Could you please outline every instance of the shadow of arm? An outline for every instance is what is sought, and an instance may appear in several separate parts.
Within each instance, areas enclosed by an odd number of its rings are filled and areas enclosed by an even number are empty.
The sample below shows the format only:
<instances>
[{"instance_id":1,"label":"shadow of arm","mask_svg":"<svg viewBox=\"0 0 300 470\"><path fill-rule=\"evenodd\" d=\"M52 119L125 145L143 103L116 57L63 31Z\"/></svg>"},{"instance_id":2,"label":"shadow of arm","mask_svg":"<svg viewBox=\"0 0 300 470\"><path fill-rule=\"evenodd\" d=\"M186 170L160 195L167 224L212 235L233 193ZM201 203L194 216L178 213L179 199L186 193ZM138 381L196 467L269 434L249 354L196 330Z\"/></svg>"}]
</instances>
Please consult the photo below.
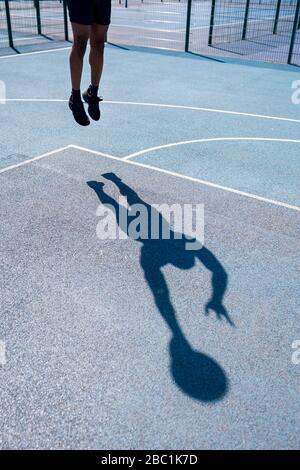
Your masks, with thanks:
<instances>
[{"instance_id":1,"label":"shadow of arm","mask_svg":"<svg viewBox=\"0 0 300 470\"><path fill-rule=\"evenodd\" d=\"M227 288L228 282L228 276L224 268L211 251L204 247L198 251L196 256L199 260L212 274L212 294L211 298L206 305L205 311L208 315L210 310L214 311L219 319L222 319L223 316L231 326L235 326L230 318L228 313L226 309L223 304L224 296Z\"/></svg>"},{"instance_id":2,"label":"shadow of arm","mask_svg":"<svg viewBox=\"0 0 300 470\"><path fill-rule=\"evenodd\" d=\"M102 175L102 176L108 180L113 182L118 188L121 194L127 198L127 201L129 205L138 204L146 204L138 195L132 188L122 181L122 179L118 177L115 173L107 173Z\"/></svg>"}]
</instances>

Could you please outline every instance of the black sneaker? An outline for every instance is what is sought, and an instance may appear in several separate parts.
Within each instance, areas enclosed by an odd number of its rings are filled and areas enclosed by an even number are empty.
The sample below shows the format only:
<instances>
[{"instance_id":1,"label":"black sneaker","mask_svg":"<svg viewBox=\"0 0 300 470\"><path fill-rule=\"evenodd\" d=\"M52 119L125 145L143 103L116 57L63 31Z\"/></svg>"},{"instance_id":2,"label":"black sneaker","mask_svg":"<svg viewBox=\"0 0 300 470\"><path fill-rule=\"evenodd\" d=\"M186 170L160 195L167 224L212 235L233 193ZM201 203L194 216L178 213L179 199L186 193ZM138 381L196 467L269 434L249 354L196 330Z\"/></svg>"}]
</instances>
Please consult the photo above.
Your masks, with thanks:
<instances>
[{"instance_id":1,"label":"black sneaker","mask_svg":"<svg viewBox=\"0 0 300 470\"><path fill-rule=\"evenodd\" d=\"M73 114L75 120L79 125L83 126L87 126L91 123L85 111L84 106L82 101L74 101L72 94L69 100L69 107L71 110Z\"/></svg>"},{"instance_id":2,"label":"black sneaker","mask_svg":"<svg viewBox=\"0 0 300 470\"><path fill-rule=\"evenodd\" d=\"M101 112L99 107L99 103L104 100L103 99L103 98L96 96L94 98L90 92L90 88L88 88L82 95L84 100L88 105L88 112L90 117L95 121L99 121L101 116Z\"/></svg>"}]
</instances>

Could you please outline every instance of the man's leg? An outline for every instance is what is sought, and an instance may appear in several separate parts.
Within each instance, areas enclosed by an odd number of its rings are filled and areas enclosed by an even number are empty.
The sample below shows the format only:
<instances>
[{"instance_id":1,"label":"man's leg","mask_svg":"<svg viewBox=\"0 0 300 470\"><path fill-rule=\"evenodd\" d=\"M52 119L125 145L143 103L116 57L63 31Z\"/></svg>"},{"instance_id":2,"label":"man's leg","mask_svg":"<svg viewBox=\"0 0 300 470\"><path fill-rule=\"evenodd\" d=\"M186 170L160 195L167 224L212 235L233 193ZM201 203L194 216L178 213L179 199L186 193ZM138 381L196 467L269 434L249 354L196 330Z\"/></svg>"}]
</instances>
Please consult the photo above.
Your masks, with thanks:
<instances>
[{"instance_id":1,"label":"man's leg","mask_svg":"<svg viewBox=\"0 0 300 470\"><path fill-rule=\"evenodd\" d=\"M100 82L103 69L104 57L104 52L105 40L109 25L94 25L91 27L90 42L90 51L89 60L91 68L91 83L92 87L99 87Z\"/></svg>"},{"instance_id":2,"label":"man's leg","mask_svg":"<svg viewBox=\"0 0 300 470\"><path fill-rule=\"evenodd\" d=\"M81 98L81 93L80 89L84 57L91 30L91 26L76 23L72 23L73 35L73 45L70 57L70 65L72 88L72 94L69 103L70 108L77 123L84 126L89 125L90 122L85 112Z\"/></svg>"},{"instance_id":3,"label":"man's leg","mask_svg":"<svg viewBox=\"0 0 300 470\"><path fill-rule=\"evenodd\" d=\"M104 50L106 34L109 26L106 25L95 24L91 26L90 41L90 51L89 60L91 68L91 84L87 91L83 95L84 100L89 104L88 111L91 118L97 122L100 118L100 113L98 93L99 86L103 69L104 55Z\"/></svg>"},{"instance_id":4,"label":"man's leg","mask_svg":"<svg viewBox=\"0 0 300 470\"><path fill-rule=\"evenodd\" d=\"M72 86L73 90L80 90L81 81L83 66L83 61L86 50L87 45L90 35L91 26L83 25L75 23L72 23L73 34L74 40L72 50L70 56L70 62L71 76Z\"/></svg>"}]
</instances>

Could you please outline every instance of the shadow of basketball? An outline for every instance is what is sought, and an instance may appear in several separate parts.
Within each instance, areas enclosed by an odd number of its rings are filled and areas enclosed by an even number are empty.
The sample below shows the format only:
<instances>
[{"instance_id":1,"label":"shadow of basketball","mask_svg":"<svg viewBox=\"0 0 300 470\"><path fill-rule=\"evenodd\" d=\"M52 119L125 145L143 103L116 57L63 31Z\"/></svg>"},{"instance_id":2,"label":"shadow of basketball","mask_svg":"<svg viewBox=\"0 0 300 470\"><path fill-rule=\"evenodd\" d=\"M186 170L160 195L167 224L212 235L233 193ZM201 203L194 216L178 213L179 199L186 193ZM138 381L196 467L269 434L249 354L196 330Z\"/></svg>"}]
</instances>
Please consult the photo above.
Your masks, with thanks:
<instances>
[{"instance_id":1,"label":"shadow of basketball","mask_svg":"<svg viewBox=\"0 0 300 470\"><path fill-rule=\"evenodd\" d=\"M191 348L187 341L182 338L172 338L169 346L171 361L170 367L174 381L183 392L195 399L206 402L210 402L220 400L227 393L228 387L228 380L223 370L215 360L204 354Z\"/></svg>"}]
</instances>

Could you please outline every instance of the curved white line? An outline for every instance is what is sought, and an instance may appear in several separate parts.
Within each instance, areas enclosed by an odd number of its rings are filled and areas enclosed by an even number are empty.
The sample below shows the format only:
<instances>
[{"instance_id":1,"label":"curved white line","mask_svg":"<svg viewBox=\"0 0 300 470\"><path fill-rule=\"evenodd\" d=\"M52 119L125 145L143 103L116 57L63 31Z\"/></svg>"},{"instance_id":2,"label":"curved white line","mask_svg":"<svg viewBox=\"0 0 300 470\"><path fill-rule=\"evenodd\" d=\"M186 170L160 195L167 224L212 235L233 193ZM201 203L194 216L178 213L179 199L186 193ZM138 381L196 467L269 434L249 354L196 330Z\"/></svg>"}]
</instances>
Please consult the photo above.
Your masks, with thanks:
<instances>
[{"instance_id":1,"label":"curved white line","mask_svg":"<svg viewBox=\"0 0 300 470\"><path fill-rule=\"evenodd\" d=\"M187 141L183 141L172 143L162 145L149 148L133 153L124 157L124 160L130 160L135 157L139 156L159 150L184 145L199 143L211 142L222 141L266 141L277 142L300 143L300 140L287 139L275 138L250 137L249 137L221 137L217 138L211 138L191 140Z\"/></svg>"},{"instance_id":2,"label":"curved white line","mask_svg":"<svg viewBox=\"0 0 300 470\"><path fill-rule=\"evenodd\" d=\"M140 106L159 107L163 108L192 110L197 111L219 113L233 115L239 115L248 117L252 117L266 119L294 122L300 123L300 119L273 116L258 114L249 113L234 111L218 109L210 108L199 107L179 105L167 104L155 103L133 102L111 101L105 101L102 103L111 104L129 105Z\"/></svg>"},{"instance_id":3,"label":"curved white line","mask_svg":"<svg viewBox=\"0 0 300 470\"><path fill-rule=\"evenodd\" d=\"M300 119L266 115L249 113L219 109L189 106L168 104L156 103L138 102L116 101L109 101L103 101L102 104L121 105L137 106L152 107L156 107L174 109L192 110L193 111L208 112L224 114L233 115L273 120L284 121L289 122L300 123ZM13 99L6 99L5 102L67 102L67 99L51 99L19 98Z\"/></svg>"}]
</instances>

